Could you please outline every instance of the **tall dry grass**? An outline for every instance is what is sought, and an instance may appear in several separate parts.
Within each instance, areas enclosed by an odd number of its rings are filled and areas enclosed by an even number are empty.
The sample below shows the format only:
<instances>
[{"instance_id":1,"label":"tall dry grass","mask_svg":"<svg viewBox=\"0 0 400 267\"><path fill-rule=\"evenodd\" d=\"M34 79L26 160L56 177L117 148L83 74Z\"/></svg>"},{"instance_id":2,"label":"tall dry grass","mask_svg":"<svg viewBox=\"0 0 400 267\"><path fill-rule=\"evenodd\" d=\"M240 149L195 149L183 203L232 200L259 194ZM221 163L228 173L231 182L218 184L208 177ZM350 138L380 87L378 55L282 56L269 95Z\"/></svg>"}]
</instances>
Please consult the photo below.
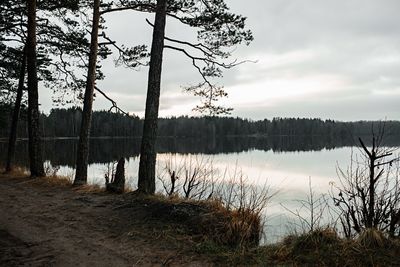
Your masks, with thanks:
<instances>
[{"instance_id":1,"label":"tall dry grass","mask_svg":"<svg viewBox=\"0 0 400 267\"><path fill-rule=\"evenodd\" d=\"M251 183L248 178L244 176L237 164L232 171L225 169L222 173L214 167L213 160L209 158L194 156L191 155L178 161L175 157L168 159L162 169L158 171L158 178L162 183L164 190L163 194L171 199L185 199L191 201L196 201L204 204L209 208L209 212L201 214L201 218L197 218L199 231L210 233L206 236L212 236L213 241L225 245L238 248L253 247L258 245L263 233L264 228L263 217L263 212L266 208L271 198L274 194L266 183L262 186Z\"/></svg>"}]
</instances>

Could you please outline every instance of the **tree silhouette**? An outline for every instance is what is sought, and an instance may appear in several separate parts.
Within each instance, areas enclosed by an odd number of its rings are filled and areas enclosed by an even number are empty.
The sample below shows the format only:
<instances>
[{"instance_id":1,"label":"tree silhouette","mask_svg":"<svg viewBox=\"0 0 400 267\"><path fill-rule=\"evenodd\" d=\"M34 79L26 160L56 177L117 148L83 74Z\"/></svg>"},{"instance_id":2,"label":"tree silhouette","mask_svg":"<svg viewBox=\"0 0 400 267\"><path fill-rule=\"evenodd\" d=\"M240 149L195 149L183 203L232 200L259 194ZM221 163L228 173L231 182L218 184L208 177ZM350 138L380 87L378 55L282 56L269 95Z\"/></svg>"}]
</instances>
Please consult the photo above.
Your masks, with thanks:
<instances>
[{"instance_id":1,"label":"tree silhouette","mask_svg":"<svg viewBox=\"0 0 400 267\"><path fill-rule=\"evenodd\" d=\"M89 57L88 69L85 93L84 98L84 105L82 114L77 157L76 172L74 181L74 185L79 185L87 183L87 171L89 147L89 134L91 122L92 113L93 95L95 86L96 72L96 68L98 48L98 33L100 21L100 0L94 0L93 7L93 15L91 37Z\"/></svg>"},{"instance_id":2,"label":"tree silhouette","mask_svg":"<svg viewBox=\"0 0 400 267\"><path fill-rule=\"evenodd\" d=\"M157 128L163 49L171 49L182 53L191 59L193 67L198 71L203 80L201 83L186 88L186 90L203 99L202 104L194 109L202 112L208 111L210 115L228 113L232 110L216 104L220 97L228 96L222 87L215 86L211 79L222 76L222 69L229 69L241 63L236 61L225 62L232 54L224 49L243 43L247 44L254 39L250 31L245 29L245 17L230 13L229 9L223 0L208 1L204 0L190 0L178 1L174 0L138 1L121 0L104 11L104 13L131 9L143 12L155 12L155 23L148 22L153 28L153 34L147 95L145 116L142 140L139 174L138 190L150 194L154 193L155 187L155 172L156 154L155 147L157 132ZM198 29L197 36L200 43L193 43L172 38L165 35L165 22L167 16L177 20L183 24Z\"/></svg>"},{"instance_id":3,"label":"tree silhouette","mask_svg":"<svg viewBox=\"0 0 400 267\"><path fill-rule=\"evenodd\" d=\"M109 38L104 31L105 26L102 25L106 22L101 16L103 13L101 8L109 9L109 7L113 3L103 3L99 0L94 0L93 5L93 15L91 29L91 36L90 49L87 67L86 86L85 90L81 124L77 154L76 167L76 172L74 181L74 185L81 185L87 183L87 169L89 153L89 141L92 116L93 96L95 90L102 94L106 99L110 101L112 105L110 111L114 109L127 115L129 115L116 105L118 104L109 97L99 88L95 84L96 79L102 78L99 66L97 65L98 55L105 58L112 53L110 47L116 49L119 55L117 62L117 64L122 64L126 66L134 68L142 64L140 60L143 58L147 57L147 53L145 53L146 47L142 45L130 48L118 46L115 41ZM99 37L102 37L106 41L102 42L99 42ZM99 30L103 30L100 34Z\"/></svg>"},{"instance_id":4,"label":"tree silhouette","mask_svg":"<svg viewBox=\"0 0 400 267\"><path fill-rule=\"evenodd\" d=\"M343 227L344 232L347 237L352 237L355 231L358 235L365 230L373 228L386 232L391 236L400 236L400 230L399 224L400 218L400 166L398 165L400 158L393 154L394 149L385 146L383 142L384 134L384 126L380 126L378 133L373 132L371 147L367 147L363 140L359 138L363 159L354 159L347 172L339 169L340 184L334 188L334 192L333 197L335 204L341 212L339 217Z\"/></svg>"},{"instance_id":5,"label":"tree silhouette","mask_svg":"<svg viewBox=\"0 0 400 267\"><path fill-rule=\"evenodd\" d=\"M8 85L7 89L2 86L2 92L7 91L13 94L16 90L16 96L14 101L14 107L9 138L6 169L11 171L13 155L15 150L16 130L18 126L19 115L21 104L23 97L25 72L24 61L24 57L28 55L28 49L25 49L27 43L28 27L35 24L35 68L32 67L33 61L31 60L30 66L32 80L43 81L47 87L59 90L62 88L74 91L79 91L79 83L71 83L66 79L60 79L60 75L70 72L67 67L71 65L68 60L78 55L81 48L87 46L87 42L78 26L76 21L65 16L60 16L72 13L76 13L79 8L78 1L73 0L63 1L42 1L38 3L23 1L15 1L5 0L0 3L1 10L0 29L1 36L0 41L0 54L3 58L7 58L0 67L1 72L13 75L2 76L2 85ZM33 22L27 23L27 2L35 6L35 18ZM38 87L32 85L38 82L31 82L31 88ZM30 113L34 119L38 116ZM34 71L36 74L36 78L32 76ZM33 136L37 136L33 128ZM9 55L16 55L13 58ZM34 99L37 96L31 95ZM30 42L34 41L31 37ZM56 14L58 19L55 19ZM31 103L31 106L36 104Z\"/></svg>"},{"instance_id":6,"label":"tree silhouette","mask_svg":"<svg viewBox=\"0 0 400 267\"><path fill-rule=\"evenodd\" d=\"M27 0L27 12L28 16L27 33L27 41L26 46L27 62L28 84L28 121L29 143L30 168L31 176L36 177L45 176L43 164L41 145L41 136L39 122L38 86L37 67L36 44L36 0Z\"/></svg>"}]
</instances>

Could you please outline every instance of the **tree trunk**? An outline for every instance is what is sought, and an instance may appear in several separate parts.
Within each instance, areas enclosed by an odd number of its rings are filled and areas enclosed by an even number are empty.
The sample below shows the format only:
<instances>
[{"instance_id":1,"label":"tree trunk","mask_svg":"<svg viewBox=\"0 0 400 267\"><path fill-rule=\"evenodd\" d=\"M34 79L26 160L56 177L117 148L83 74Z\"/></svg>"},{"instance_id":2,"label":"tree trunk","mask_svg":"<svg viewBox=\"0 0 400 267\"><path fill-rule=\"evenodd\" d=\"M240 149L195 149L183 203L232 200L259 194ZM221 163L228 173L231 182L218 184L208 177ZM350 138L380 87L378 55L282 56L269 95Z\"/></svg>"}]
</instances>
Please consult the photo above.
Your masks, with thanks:
<instances>
[{"instance_id":1,"label":"tree trunk","mask_svg":"<svg viewBox=\"0 0 400 267\"><path fill-rule=\"evenodd\" d=\"M39 123L39 118L38 87L37 69L36 46L36 0L27 0L28 25L27 30L27 42L26 46L27 60L28 86L28 123L29 145L30 168L31 176L36 177L44 176L45 174L43 164L41 145L41 136Z\"/></svg>"},{"instance_id":2,"label":"tree trunk","mask_svg":"<svg viewBox=\"0 0 400 267\"><path fill-rule=\"evenodd\" d=\"M21 104L23 93L25 76L26 72L26 51L25 46L22 53L20 71L19 76L19 80L16 99L12 117L10 133L9 138L7 155L6 166L6 172L11 172L13 168L12 164L14 159L15 150L17 134L17 129L19 118Z\"/></svg>"},{"instance_id":3,"label":"tree trunk","mask_svg":"<svg viewBox=\"0 0 400 267\"><path fill-rule=\"evenodd\" d=\"M155 147L157 135L158 117L160 90L163 54L166 17L166 0L157 0L157 4L153 34L148 82L148 88L147 92L145 116L143 131L139 169L138 186L138 191L147 194L153 194L155 191L155 176L156 154Z\"/></svg>"},{"instance_id":4,"label":"tree trunk","mask_svg":"<svg viewBox=\"0 0 400 267\"><path fill-rule=\"evenodd\" d=\"M125 182L125 170L124 166L125 160L126 159L122 158L117 162L116 172L110 183L109 182L107 178L106 181L106 191L111 192L118 193L122 193L124 192Z\"/></svg>"},{"instance_id":5,"label":"tree trunk","mask_svg":"<svg viewBox=\"0 0 400 267\"><path fill-rule=\"evenodd\" d=\"M82 115L80 133L77 153L76 172L74 183L74 185L81 185L87 183L87 170L89 150L89 139L92 115L93 97L96 75L96 69L98 46L98 35L100 15L99 11L100 5L100 0L94 0L93 19L91 38L90 50L89 57L89 62L84 101L84 105Z\"/></svg>"},{"instance_id":6,"label":"tree trunk","mask_svg":"<svg viewBox=\"0 0 400 267\"><path fill-rule=\"evenodd\" d=\"M374 221L375 219L375 166L376 156L375 145L375 137L373 137L373 146L371 152L369 156L369 210L367 219L366 223L366 227L369 228L375 227Z\"/></svg>"}]
</instances>

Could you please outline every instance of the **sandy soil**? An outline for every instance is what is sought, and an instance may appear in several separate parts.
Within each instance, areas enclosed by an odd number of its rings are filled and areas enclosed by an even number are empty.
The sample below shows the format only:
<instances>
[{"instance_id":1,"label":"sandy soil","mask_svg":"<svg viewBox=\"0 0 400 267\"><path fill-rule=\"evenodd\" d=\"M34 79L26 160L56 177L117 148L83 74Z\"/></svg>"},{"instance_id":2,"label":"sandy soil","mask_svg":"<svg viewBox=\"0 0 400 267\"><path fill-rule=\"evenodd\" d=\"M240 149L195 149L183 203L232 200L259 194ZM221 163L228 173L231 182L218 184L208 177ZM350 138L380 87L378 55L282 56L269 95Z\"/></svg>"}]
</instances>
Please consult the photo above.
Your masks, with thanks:
<instances>
[{"instance_id":1,"label":"sandy soil","mask_svg":"<svg viewBox=\"0 0 400 267\"><path fill-rule=\"evenodd\" d=\"M209 266L205 258L193 252L189 241L174 234L176 227L172 224L157 222L145 202L127 200L128 196L111 195L103 193L89 193L66 187L49 185L38 180L32 180L26 177L20 177L0 175L0 266Z\"/></svg>"}]
</instances>

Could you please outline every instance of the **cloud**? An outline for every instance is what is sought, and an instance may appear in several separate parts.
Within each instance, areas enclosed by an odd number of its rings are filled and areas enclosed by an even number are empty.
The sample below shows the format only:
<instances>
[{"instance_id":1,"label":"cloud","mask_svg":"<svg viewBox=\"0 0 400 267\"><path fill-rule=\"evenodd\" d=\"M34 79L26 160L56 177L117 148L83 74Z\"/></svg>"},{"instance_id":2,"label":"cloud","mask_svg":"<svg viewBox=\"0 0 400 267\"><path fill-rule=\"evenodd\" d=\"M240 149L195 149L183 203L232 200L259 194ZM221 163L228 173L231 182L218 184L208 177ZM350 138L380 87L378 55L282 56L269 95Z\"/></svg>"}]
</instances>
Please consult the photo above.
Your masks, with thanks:
<instances>
[{"instance_id":1,"label":"cloud","mask_svg":"<svg viewBox=\"0 0 400 267\"><path fill-rule=\"evenodd\" d=\"M330 0L321 1L317 0L244 1L226 0L232 11L248 16L248 25L253 31L256 40L248 47L238 45L233 54L239 59L257 60L257 63L246 63L225 72L224 77L217 82L223 84L231 97L221 102L235 108L234 115L255 118L278 116L320 117L346 120L355 119L376 119L380 118L399 119L400 109L395 108L399 98L400 84L400 37L398 33L400 1L394 0L379 1L375 0L348 0L344 1ZM189 60L175 51L165 50L162 83L161 114L178 115L189 113L199 100L182 92L182 86L198 83L201 79ZM140 113L144 111L148 68L144 67L139 71L135 71L121 67L116 68L110 59L102 63L107 79L97 82L102 89L113 95L119 104L128 110ZM108 35L120 43L130 46L141 44L151 45L151 29L144 19L154 20L154 15L129 12L121 12L107 15ZM195 31L182 26L172 18L167 23L167 35L174 38L189 40L195 40ZM98 97L95 104L95 108L106 108L108 103ZM51 102L41 97L44 109L48 108Z\"/></svg>"},{"instance_id":2,"label":"cloud","mask_svg":"<svg viewBox=\"0 0 400 267\"><path fill-rule=\"evenodd\" d=\"M344 95L333 98L325 97L321 97L308 99L300 98L277 102L271 105L265 105L262 103L254 103L237 107L233 115L241 114L244 117L257 119L279 117L292 117L333 119L346 121L353 120L374 120L397 119L399 114L398 107L398 99L400 99L400 93L396 97L390 96L377 96L372 98L364 96L350 96Z\"/></svg>"}]
</instances>

